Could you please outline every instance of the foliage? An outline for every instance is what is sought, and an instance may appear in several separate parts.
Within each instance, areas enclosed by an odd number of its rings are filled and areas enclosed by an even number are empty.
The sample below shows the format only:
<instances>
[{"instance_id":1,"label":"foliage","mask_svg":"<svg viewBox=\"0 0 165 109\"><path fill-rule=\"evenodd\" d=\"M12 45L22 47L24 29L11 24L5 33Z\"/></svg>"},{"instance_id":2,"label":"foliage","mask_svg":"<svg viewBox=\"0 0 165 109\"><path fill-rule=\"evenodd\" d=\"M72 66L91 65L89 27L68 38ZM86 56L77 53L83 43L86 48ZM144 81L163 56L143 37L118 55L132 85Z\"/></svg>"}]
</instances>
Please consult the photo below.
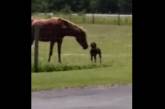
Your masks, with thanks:
<instances>
[{"instance_id":1,"label":"foliage","mask_svg":"<svg viewBox=\"0 0 165 109\"><path fill-rule=\"evenodd\" d=\"M132 0L32 0L32 12L50 12L61 11L62 9L63 13L65 10L67 14L68 9L67 11L68 8L70 13L72 11L75 12L80 12L84 10L89 13L93 12L96 13L96 12L103 13L120 13L118 12L125 13L132 13Z\"/></svg>"}]
</instances>

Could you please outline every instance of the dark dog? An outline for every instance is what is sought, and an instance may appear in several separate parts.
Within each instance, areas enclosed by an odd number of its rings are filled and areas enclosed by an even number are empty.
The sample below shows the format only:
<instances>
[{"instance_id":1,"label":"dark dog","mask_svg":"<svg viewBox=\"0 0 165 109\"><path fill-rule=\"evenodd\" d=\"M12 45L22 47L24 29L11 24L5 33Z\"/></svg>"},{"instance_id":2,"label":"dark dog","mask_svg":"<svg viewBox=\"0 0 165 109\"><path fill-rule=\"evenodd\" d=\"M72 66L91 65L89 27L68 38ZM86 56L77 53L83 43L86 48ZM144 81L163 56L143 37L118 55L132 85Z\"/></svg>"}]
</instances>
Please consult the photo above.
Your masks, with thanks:
<instances>
[{"instance_id":1,"label":"dark dog","mask_svg":"<svg viewBox=\"0 0 165 109\"><path fill-rule=\"evenodd\" d=\"M92 42L90 46L91 46L90 54L92 63L93 61L93 57L94 59L95 64L96 63L97 57L97 55L99 55L100 61L101 64L101 57L102 59L101 50L100 48L97 48L97 46L95 42Z\"/></svg>"}]
</instances>

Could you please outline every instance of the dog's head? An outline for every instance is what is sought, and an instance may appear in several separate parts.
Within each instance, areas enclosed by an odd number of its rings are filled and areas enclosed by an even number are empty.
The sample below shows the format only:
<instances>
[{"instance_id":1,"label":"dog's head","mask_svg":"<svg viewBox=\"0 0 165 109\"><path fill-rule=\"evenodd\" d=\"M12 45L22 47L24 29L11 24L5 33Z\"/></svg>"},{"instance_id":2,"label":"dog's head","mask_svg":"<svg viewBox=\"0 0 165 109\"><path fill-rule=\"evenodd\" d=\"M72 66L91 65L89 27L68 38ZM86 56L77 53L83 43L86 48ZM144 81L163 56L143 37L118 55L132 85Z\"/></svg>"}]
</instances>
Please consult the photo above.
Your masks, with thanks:
<instances>
[{"instance_id":1,"label":"dog's head","mask_svg":"<svg viewBox=\"0 0 165 109\"><path fill-rule=\"evenodd\" d=\"M90 44L91 48L96 48L96 44L97 43L93 42Z\"/></svg>"}]
</instances>

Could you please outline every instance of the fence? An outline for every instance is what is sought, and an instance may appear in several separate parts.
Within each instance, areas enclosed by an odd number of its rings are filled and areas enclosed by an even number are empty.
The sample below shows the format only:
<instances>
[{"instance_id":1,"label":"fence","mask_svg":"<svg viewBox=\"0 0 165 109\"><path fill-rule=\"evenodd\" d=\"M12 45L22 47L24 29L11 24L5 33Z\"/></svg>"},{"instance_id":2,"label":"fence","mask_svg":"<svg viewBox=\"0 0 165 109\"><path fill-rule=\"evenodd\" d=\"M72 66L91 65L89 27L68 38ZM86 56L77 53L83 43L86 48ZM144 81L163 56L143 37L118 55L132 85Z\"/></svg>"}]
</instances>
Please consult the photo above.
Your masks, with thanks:
<instances>
[{"instance_id":1,"label":"fence","mask_svg":"<svg viewBox=\"0 0 165 109\"><path fill-rule=\"evenodd\" d=\"M112 14L93 14L95 13L91 14L63 14L59 13L61 14L45 13L37 13L32 15L35 17L44 18L50 18L56 16L64 18L76 23L80 23L95 24L106 24L121 25L131 25L132 23L132 15L128 15Z\"/></svg>"},{"instance_id":2,"label":"fence","mask_svg":"<svg viewBox=\"0 0 165 109\"><path fill-rule=\"evenodd\" d=\"M38 64L39 50L39 30L40 28L36 26L35 29L34 36L35 42L34 55L34 71L37 72L38 72Z\"/></svg>"}]
</instances>

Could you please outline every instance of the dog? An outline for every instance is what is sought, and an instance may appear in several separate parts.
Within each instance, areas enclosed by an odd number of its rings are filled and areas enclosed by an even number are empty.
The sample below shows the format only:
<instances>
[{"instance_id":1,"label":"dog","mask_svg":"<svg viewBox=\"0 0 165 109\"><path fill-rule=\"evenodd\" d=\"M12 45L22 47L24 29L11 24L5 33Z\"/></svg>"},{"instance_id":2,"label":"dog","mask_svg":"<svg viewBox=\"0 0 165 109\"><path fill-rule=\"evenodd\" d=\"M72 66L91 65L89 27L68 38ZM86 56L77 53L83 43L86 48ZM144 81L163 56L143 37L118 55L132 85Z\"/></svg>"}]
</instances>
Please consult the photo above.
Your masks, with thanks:
<instances>
[{"instance_id":1,"label":"dog","mask_svg":"<svg viewBox=\"0 0 165 109\"><path fill-rule=\"evenodd\" d=\"M99 55L100 61L101 64L102 58L101 60L102 56L101 49L97 47L97 46L95 42L93 42L89 45L91 46L90 53L91 58L91 62L93 62L93 57L94 59L95 64L96 63L97 57L97 55Z\"/></svg>"}]
</instances>

